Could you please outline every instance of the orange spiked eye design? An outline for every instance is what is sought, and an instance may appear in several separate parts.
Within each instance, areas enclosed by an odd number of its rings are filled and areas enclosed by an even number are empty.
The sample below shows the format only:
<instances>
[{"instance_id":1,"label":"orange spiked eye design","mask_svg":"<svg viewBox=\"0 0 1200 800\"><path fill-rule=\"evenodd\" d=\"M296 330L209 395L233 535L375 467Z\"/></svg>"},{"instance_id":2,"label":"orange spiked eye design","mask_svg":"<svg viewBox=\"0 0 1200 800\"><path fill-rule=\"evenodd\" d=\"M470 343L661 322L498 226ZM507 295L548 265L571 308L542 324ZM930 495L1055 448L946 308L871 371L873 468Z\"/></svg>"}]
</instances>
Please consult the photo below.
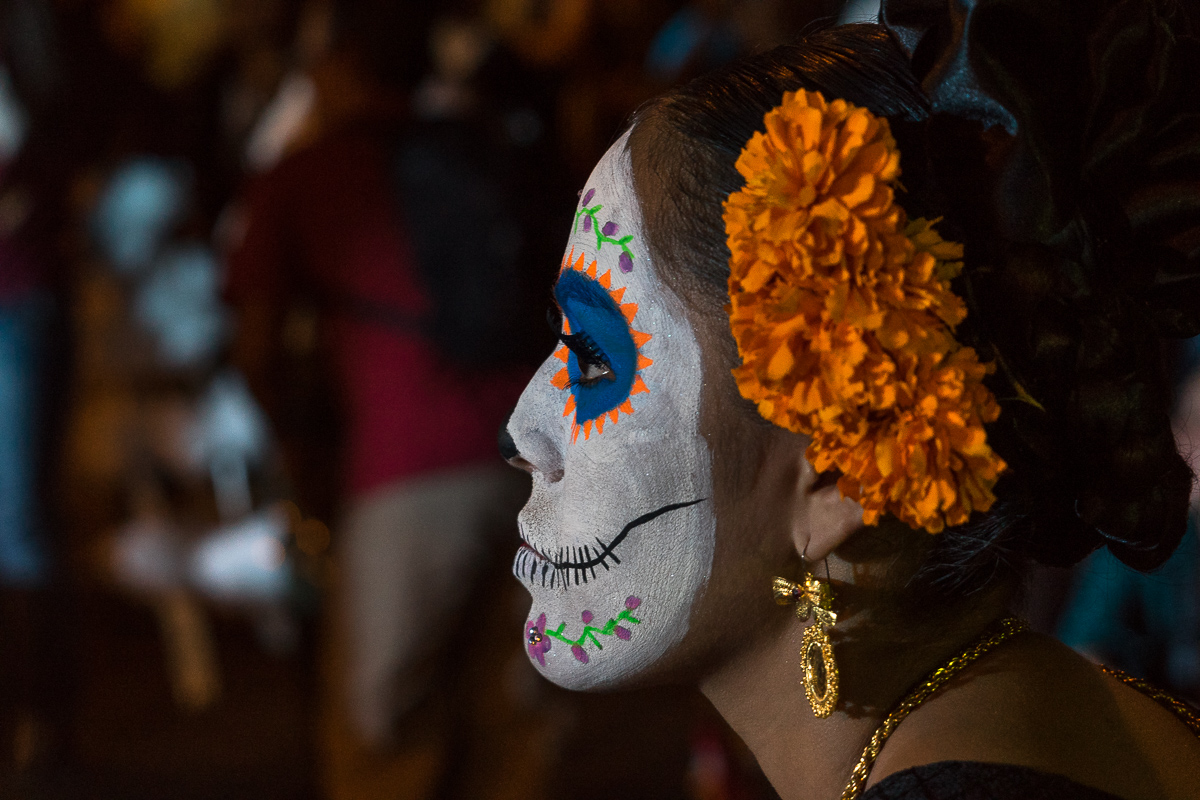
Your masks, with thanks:
<instances>
[{"instance_id":1,"label":"orange spiked eye design","mask_svg":"<svg viewBox=\"0 0 1200 800\"><path fill-rule=\"evenodd\" d=\"M554 353L565 364L552 379L553 386L570 393L565 400L564 416L574 414L572 442L577 441L581 430L585 440L618 422L622 413L633 414L632 396L649 391L640 373L654 362L640 353L640 348L652 338L650 334L634 330L633 324L638 308L634 303L624 301L625 288L611 289L611 270L597 276L597 261L588 262L584 253L575 256L573 248L565 259L554 289L555 299L563 315L562 345Z\"/></svg>"}]
</instances>

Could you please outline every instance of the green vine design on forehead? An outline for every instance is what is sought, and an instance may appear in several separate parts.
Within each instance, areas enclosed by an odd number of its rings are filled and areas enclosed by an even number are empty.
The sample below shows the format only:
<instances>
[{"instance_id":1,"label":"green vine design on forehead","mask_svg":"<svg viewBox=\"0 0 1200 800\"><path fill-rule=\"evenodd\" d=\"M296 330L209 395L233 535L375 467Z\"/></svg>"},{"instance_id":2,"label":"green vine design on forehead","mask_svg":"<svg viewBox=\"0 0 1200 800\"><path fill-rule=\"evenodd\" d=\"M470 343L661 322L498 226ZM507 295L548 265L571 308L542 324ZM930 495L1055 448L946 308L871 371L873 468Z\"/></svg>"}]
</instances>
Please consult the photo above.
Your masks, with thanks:
<instances>
[{"instance_id":1,"label":"green vine design on forehead","mask_svg":"<svg viewBox=\"0 0 1200 800\"><path fill-rule=\"evenodd\" d=\"M618 261L620 271L627 274L632 271L634 256L627 244L634 238L631 233L617 239L621 227L614 221L605 222L602 226L596 215L603 208L602 204L587 206L595 194L595 189L589 189L583 197L581 207L575 215L573 232L579 232L582 217L582 229L585 233L594 232L597 240L597 253L605 243L617 245L622 251Z\"/></svg>"},{"instance_id":2,"label":"green vine design on forehead","mask_svg":"<svg viewBox=\"0 0 1200 800\"><path fill-rule=\"evenodd\" d=\"M569 646L575 659L584 664L589 663L589 655L583 646L589 643L599 650L604 649L597 636L613 636L623 641L628 641L632 635L631 630L623 624L640 625L641 621L631 613L642 603L639 598L630 595L625 602L625 606L615 618L609 619L601 628L590 624L594 618L592 612L587 610L583 611L581 617L584 627L582 632L577 639L572 639L564 634L567 622L561 623L555 631L545 626L545 614L540 615L536 623L530 622L527 627L528 642L530 655L544 664L544 654L549 648L548 638L553 638Z\"/></svg>"}]
</instances>

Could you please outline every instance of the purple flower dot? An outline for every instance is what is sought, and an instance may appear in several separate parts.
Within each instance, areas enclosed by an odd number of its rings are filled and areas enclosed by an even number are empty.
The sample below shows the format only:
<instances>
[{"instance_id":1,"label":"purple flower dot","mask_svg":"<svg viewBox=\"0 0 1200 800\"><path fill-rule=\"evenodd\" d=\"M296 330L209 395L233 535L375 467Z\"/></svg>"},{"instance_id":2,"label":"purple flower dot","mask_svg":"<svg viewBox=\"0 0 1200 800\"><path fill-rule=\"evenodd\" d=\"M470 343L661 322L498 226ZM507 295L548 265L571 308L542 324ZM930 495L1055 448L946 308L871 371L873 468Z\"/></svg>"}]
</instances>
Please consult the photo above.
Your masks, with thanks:
<instances>
[{"instance_id":1,"label":"purple flower dot","mask_svg":"<svg viewBox=\"0 0 1200 800\"><path fill-rule=\"evenodd\" d=\"M527 649L530 658L545 666L544 653L550 649L550 639L544 635L544 613L539 619L538 625L532 622L527 623Z\"/></svg>"},{"instance_id":2,"label":"purple flower dot","mask_svg":"<svg viewBox=\"0 0 1200 800\"><path fill-rule=\"evenodd\" d=\"M592 227L592 218L586 214L583 219L582 228L583 232L590 232Z\"/></svg>"},{"instance_id":3,"label":"purple flower dot","mask_svg":"<svg viewBox=\"0 0 1200 800\"><path fill-rule=\"evenodd\" d=\"M591 200L595 194L595 189L588 189L583 197L582 201L582 205L586 206Z\"/></svg>"},{"instance_id":4,"label":"purple flower dot","mask_svg":"<svg viewBox=\"0 0 1200 800\"><path fill-rule=\"evenodd\" d=\"M627 641L631 638L631 632L626 628L622 626L616 626L615 631L614 631L617 637L622 640Z\"/></svg>"},{"instance_id":5,"label":"purple flower dot","mask_svg":"<svg viewBox=\"0 0 1200 800\"><path fill-rule=\"evenodd\" d=\"M571 650L574 657L583 664L587 664L589 660L589 657L586 651L579 645L574 645Z\"/></svg>"},{"instance_id":6,"label":"purple flower dot","mask_svg":"<svg viewBox=\"0 0 1200 800\"><path fill-rule=\"evenodd\" d=\"M619 225L613 221L609 221L602 227L602 234L606 236L613 236L617 234L619 230Z\"/></svg>"},{"instance_id":7,"label":"purple flower dot","mask_svg":"<svg viewBox=\"0 0 1200 800\"><path fill-rule=\"evenodd\" d=\"M589 624L593 619L593 613L589 610L583 610L581 617L583 624Z\"/></svg>"},{"instance_id":8,"label":"purple flower dot","mask_svg":"<svg viewBox=\"0 0 1200 800\"><path fill-rule=\"evenodd\" d=\"M626 274L632 272L633 268L633 259L631 254L627 252L622 252L620 256L618 265L621 272Z\"/></svg>"},{"instance_id":9,"label":"purple flower dot","mask_svg":"<svg viewBox=\"0 0 1200 800\"><path fill-rule=\"evenodd\" d=\"M634 610L638 608L641 602L640 598L633 596L629 596L625 602L626 608L630 610Z\"/></svg>"}]
</instances>

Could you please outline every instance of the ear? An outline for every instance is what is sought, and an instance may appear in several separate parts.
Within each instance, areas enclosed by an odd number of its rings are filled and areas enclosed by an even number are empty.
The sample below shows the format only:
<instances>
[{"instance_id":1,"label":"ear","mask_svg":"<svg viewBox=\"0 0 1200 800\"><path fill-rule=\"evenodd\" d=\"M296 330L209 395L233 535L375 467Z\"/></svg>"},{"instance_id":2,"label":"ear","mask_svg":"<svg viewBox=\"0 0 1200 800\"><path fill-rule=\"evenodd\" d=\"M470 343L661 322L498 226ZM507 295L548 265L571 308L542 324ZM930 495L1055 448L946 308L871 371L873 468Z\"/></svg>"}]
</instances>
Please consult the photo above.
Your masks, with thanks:
<instances>
[{"instance_id":1,"label":"ear","mask_svg":"<svg viewBox=\"0 0 1200 800\"><path fill-rule=\"evenodd\" d=\"M822 561L863 525L863 509L857 501L842 497L833 474L817 474L802 451L800 469L792 525L793 542L798 553L809 563Z\"/></svg>"}]
</instances>

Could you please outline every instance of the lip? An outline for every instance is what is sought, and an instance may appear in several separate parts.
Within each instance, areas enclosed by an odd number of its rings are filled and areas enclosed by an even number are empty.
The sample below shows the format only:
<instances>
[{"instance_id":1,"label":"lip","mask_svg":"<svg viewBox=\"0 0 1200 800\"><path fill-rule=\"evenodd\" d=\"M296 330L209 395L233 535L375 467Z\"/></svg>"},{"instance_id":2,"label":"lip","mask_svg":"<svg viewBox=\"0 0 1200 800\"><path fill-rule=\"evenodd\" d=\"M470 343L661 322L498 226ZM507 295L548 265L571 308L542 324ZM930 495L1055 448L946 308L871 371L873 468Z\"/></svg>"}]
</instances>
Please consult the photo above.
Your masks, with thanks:
<instances>
[{"instance_id":1,"label":"lip","mask_svg":"<svg viewBox=\"0 0 1200 800\"><path fill-rule=\"evenodd\" d=\"M551 559L525 540L523 540L519 543L518 552L525 551L532 553L532 555L543 561L551 561Z\"/></svg>"},{"instance_id":2,"label":"lip","mask_svg":"<svg viewBox=\"0 0 1200 800\"><path fill-rule=\"evenodd\" d=\"M518 533L520 541L518 549L518 553L522 549L528 550L542 560L550 561L551 559L543 553L531 542L525 533L525 527L518 518Z\"/></svg>"},{"instance_id":3,"label":"lip","mask_svg":"<svg viewBox=\"0 0 1200 800\"><path fill-rule=\"evenodd\" d=\"M556 588L556 582L560 588L565 588L565 580L558 580L558 571L553 569L551 561L526 543L522 541L515 554L512 565L512 573L518 580L531 586L540 579L541 586L547 588Z\"/></svg>"}]
</instances>

